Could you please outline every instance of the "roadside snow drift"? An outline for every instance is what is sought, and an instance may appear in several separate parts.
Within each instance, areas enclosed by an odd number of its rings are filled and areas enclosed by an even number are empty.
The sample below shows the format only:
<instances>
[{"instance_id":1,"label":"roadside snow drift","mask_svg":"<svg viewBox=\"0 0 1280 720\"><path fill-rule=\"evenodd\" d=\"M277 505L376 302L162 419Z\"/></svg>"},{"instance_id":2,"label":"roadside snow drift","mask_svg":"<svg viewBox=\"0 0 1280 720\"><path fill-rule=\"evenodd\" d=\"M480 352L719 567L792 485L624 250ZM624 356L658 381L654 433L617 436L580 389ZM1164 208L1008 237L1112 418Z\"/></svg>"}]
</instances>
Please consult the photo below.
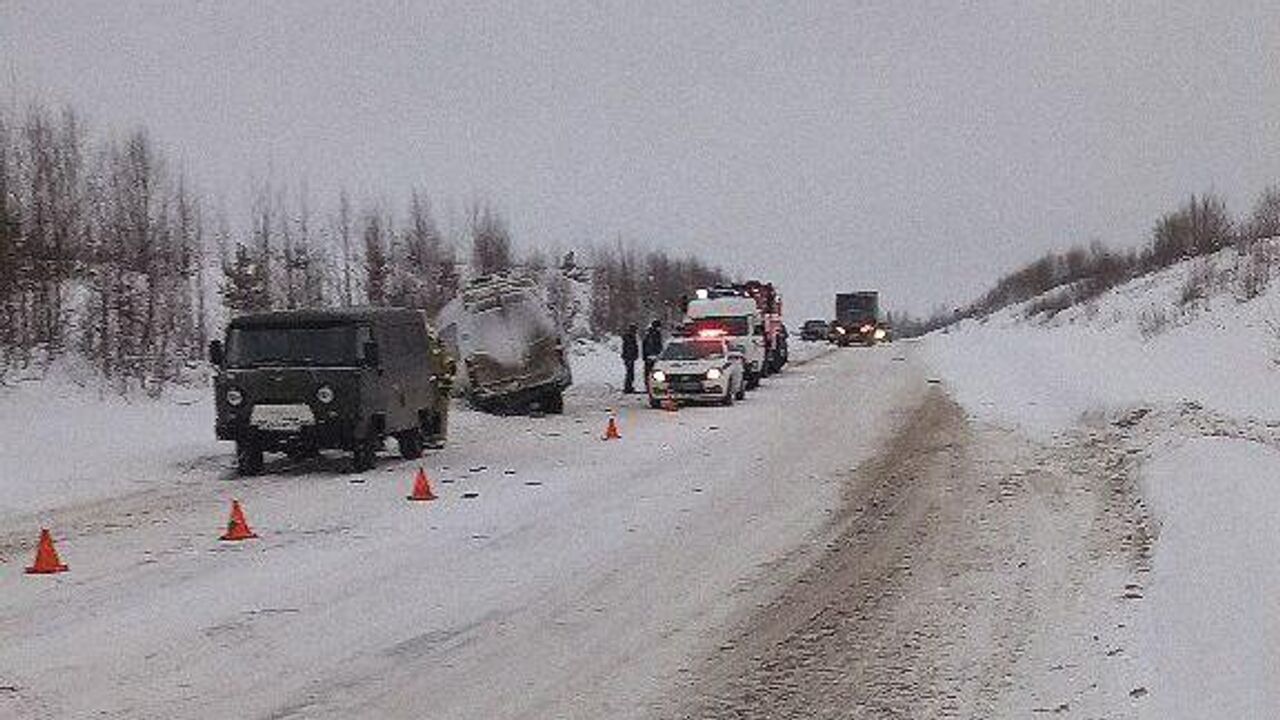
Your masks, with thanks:
<instances>
[{"instance_id":1,"label":"roadside snow drift","mask_svg":"<svg viewBox=\"0 0 1280 720\"><path fill-rule=\"evenodd\" d=\"M1139 622L1146 637L1141 658L1152 676L1133 692L1153 718L1280 717L1280 694L1276 690L1280 574L1275 552L1280 483L1280 290L1267 273L1249 292L1240 292L1247 270L1245 257L1228 250L1123 285L1084 305L1069 308L1051 317L1029 312L1030 304L1011 307L982 321L968 321L927 338L926 354L948 389L976 417L1024 432L1046 443L1066 442L1073 431L1119 443L1121 456L1109 462L1113 470L1140 459L1136 478L1154 516L1156 540L1147 588L1132 588L1125 596L1143 604Z\"/></svg>"}]
</instances>

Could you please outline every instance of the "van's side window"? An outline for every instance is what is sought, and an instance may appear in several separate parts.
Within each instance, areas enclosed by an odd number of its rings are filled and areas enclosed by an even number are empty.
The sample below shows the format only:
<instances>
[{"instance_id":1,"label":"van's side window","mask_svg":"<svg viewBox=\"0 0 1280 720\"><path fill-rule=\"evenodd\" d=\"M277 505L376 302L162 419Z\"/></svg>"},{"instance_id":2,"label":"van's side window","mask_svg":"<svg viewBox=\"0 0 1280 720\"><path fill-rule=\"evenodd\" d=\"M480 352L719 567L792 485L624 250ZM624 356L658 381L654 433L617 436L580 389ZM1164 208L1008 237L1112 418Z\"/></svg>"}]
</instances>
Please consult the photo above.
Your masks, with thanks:
<instances>
[{"instance_id":1,"label":"van's side window","mask_svg":"<svg viewBox=\"0 0 1280 720\"><path fill-rule=\"evenodd\" d=\"M373 335L369 326L362 325L357 327L356 335L357 351L362 361L364 360L364 349L367 343L373 341Z\"/></svg>"}]
</instances>

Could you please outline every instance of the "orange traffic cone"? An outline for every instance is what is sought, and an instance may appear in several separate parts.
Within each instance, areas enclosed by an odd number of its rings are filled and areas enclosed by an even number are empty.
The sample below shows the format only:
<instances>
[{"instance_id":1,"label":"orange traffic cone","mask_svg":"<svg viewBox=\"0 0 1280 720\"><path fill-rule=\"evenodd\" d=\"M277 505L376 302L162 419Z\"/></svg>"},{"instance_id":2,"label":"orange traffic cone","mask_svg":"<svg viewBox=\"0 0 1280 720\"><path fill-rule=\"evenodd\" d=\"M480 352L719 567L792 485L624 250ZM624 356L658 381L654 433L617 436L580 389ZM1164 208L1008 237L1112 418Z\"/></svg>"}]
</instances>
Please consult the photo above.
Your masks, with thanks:
<instances>
[{"instance_id":1,"label":"orange traffic cone","mask_svg":"<svg viewBox=\"0 0 1280 720\"><path fill-rule=\"evenodd\" d=\"M42 529L35 557L34 564L26 569L27 574L47 574L64 572L69 569L67 565L62 564L53 543L49 529Z\"/></svg>"},{"instance_id":2,"label":"orange traffic cone","mask_svg":"<svg viewBox=\"0 0 1280 720\"><path fill-rule=\"evenodd\" d=\"M219 538L224 541L238 541L256 538L259 537L250 528L245 518L244 514L238 501L233 499L231 509L230 518L227 524L227 532Z\"/></svg>"},{"instance_id":3,"label":"orange traffic cone","mask_svg":"<svg viewBox=\"0 0 1280 720\"><path fill-rule=\"evenodd\" d=\"M609 419L603 438L605 440L619 440L621 438L615 418L611 416Z\"/></svg>"},{"instance_id":4,"label":"orange traffic cone","mask_svg":"<svg viewBox=\"0 0 1280 720\"><path fill-rule=\"evenodd\" d=\"M416 476L412 492L406 499L413 501L429 501L438 499L436 495L432 492L429 479L424 469L420 467Z\"/></svg>"},{"instance_id":5,"label":"orange traffic cone","mask_svg":"<svg viewBox=\"0 0 1280 720\"><path fill-rule=\"evenodd\" d=\"M668 412L678 412L679 408L679 404L671 394L669 390L661 402L662 409Z\"/></svg>"}]
</instances>

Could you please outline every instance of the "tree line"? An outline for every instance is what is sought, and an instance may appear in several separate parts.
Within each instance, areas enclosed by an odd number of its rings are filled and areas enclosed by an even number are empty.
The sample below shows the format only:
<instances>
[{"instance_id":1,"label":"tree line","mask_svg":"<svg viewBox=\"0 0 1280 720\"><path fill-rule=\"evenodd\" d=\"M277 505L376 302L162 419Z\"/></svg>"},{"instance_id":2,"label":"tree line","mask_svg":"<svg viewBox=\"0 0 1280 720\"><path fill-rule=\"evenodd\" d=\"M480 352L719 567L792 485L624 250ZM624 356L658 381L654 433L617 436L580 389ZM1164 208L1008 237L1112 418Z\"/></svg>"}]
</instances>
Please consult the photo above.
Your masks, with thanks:
<instances>
[{"instance_id":1,"label":"tree line","mask_svg":"<svg viewBox=\"0 0 1280 720\"><path fill-rule=\"evenodd\" d=\"M1123 283L1183 261L1212 254L1233 246L1242 253L1265 258L1270 262L1270 255L1252 253L1258 241L1280 236L1280 186L1272 186L1262 192L1247 215L1238 219L1232 217L1222 197L1211 193L1191 197L1175 209L1164 214L1156 221L1146 242L1136 249L1115 250L1096 242L1087 247L1076 246L1065 252L1050 252L1003 276L981 297L961 308L936 310L927 318L897 317L898 330L903 336L920 335L964 319L985 317L1009 306L1039 298L1028 306L1028 314L1053 314L1067 307L1086 302Z\"/></svg>"},{"instance_id":2,"label":"tree line","mask_svg":"<svg viewBox=\"0 0 1280 720\"><path fill-rule=\"evenodd\" d=\"M13 368L46 368L60 357L78 357L121 393L139 389L153 394L199 367L208 341L228 316L255 311L373 304L419 308L435 316L470 278L498 272L530 273L544 285L550 306L563 327L602 335L650 318L671 319L679 297L695 287L727 279L724 273L693 258L674 258L660 250L643 251L621 241L589 246L585 265L573 251L551 259L541 250L518 253L507 220L491 204L477 202L467 209L464 229L450 234L440 231L426 193L411 190L400 208L372 201L354 202L345 191L318 211L304 192L264 182L254 189L239 223L196 193L186 175L167 161L144 129L119 137L98 137L72 109L52 110L34 103L19 112L0 110L0 377Z\"/></svg>"}]
</instances>

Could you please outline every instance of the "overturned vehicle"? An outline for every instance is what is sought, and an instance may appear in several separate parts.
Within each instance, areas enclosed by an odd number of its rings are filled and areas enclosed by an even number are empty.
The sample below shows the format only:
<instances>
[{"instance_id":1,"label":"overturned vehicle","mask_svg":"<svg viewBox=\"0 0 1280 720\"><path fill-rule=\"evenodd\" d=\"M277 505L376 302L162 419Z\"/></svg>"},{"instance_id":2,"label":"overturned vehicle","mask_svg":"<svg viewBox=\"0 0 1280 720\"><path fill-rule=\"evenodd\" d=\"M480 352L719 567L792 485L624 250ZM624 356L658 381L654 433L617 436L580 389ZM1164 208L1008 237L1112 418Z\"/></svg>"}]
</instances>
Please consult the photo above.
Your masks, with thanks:
<instances>
[{"instance_id":1,"label":"overturned vehicle","mask_svg":"<svg viewBox=\"0 0 1280 720\"><path fill-rule=\"evenodd\" d=\"M464 288L458 297L442 310L438 322L442 341L450 353L461 360L462 366L455 388L477 409L490 412L521 412L536 409L553 415L563 412L563 394L572 381L563 334L554 319L543 290L533 280L503 275L491 275L475 279Z\"/></svg>"},{"instance_id":2,"label":"overturned vehicle","mask_svg":"<svg viewBox=\"0 0 1280 720\"><path fill-rule=\"evenodd\" d=\"M224 340L210 343L210 359L215 367L216 432L218 439L235 441L240 474L251 475L261 472L266 451L284 452L294 457L305 457L326 448L352 451L355 471L371 469L386 437L394 437L404 459L418 458L425 447L437 447L444 443L454 363L443 351L421 312L403 309L353 308L333 310L304 310L257 313L232 319Z\"/></svg>"}]
</instances>

